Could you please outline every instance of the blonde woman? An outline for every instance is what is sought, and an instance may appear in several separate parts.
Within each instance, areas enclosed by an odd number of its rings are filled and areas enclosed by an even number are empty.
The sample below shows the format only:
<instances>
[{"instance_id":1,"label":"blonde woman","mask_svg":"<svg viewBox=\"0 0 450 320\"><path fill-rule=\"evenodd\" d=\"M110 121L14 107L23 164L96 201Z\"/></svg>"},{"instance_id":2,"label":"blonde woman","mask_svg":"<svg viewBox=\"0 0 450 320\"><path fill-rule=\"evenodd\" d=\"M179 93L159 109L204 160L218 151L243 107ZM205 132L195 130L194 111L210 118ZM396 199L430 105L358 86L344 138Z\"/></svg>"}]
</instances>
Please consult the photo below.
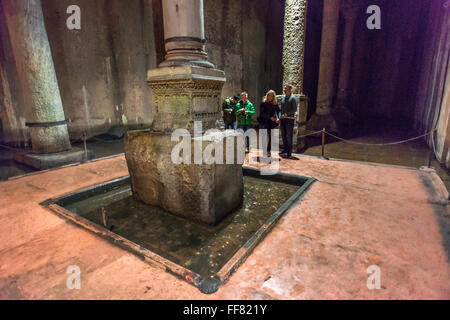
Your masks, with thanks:
<instances>
[{"instance_id":1,"label":"blonde woman","mask_svg":"<svg viewBox=\"0 0 450 320\"><path fill-rule=\"evenodd\" d=\"M268 157L271 157L271 130L277 127L280 122L280 115L281 111L278 105L275 90L269 90L266 94L264 100L260 106L260 114L261 122L264 127L267 131L268 141L265 152Z\"/></svg>"}]
</instances>

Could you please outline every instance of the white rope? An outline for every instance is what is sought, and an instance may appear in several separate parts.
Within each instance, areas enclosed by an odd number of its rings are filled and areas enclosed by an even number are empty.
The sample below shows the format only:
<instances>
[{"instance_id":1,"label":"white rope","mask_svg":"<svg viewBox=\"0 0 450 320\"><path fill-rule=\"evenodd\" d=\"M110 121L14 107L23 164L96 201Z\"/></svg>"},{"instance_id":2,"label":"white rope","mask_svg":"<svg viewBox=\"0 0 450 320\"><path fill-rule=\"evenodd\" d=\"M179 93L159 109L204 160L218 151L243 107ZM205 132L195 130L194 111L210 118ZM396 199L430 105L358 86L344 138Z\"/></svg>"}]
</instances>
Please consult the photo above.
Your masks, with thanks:
<instances>
[{"instance_id":1,"label":"white rope","mask_svg":"<svg viewBox=\"0 0 450 320\"><path fill-rule=\"evenodd\" d=\"M416 140L424 137L430 134L436 130L437 129L435 129L431 131L422 135L404 140L387 143L365 143L353 141L341 138L326 131L324 132L327 134L337 139L347 143L360 145L377 146L382 146L395 145L404 143Z\"/></svg>"},{"instance_id":2,"label":"white rope","mask_svg":"<svg viewBox=\"0 0 450 320\"><path fill-rule=\"evenodd\" d=\"M300 136L296 137L299 138L305 137L310 135L314 135L318 133L322 133L322 130L321 130L319 131L318 131L310 133Z\"/></svg>"}]
</instances>

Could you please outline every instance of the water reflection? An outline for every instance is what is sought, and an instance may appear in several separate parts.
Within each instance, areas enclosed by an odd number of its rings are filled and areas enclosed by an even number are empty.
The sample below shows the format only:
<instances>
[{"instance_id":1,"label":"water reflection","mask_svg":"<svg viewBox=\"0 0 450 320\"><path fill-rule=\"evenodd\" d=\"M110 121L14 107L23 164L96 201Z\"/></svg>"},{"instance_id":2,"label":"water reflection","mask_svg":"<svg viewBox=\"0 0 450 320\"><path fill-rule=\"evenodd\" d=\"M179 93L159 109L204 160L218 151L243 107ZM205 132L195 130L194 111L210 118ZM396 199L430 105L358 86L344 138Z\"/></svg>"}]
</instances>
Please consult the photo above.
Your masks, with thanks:
<instances>
[{"instance_id":1,"label":"water reflection","mask_svg":"<svg viewBox=\"0 0 450 320\"><path fill-rule=\"evenodd\" d=\"M214 275L233 255L286 200L298 190L298 186L251 177L244 175L244 198L243 205L228 216L220 223L214 227L196 223L170 214L159 208L147 205L135 200L131 195L130 187L126 186L113 191L71 204L67 209L103 226L102 207L105 211L108 229L112 226L114 232L174 262L200 274L205 277Z\"/></svg>"}]
</instances>

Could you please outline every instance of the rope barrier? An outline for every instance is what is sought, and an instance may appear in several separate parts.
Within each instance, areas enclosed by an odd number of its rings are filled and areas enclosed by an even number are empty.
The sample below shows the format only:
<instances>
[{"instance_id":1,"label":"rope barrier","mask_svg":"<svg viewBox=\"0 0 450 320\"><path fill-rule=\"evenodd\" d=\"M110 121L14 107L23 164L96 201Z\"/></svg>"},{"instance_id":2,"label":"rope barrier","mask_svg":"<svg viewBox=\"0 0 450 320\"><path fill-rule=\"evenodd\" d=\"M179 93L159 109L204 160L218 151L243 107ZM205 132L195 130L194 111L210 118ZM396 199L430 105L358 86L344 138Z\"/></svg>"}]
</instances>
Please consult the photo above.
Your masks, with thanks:
<instances>
[{"instance_id":1,"label":"rope barrier","mask_svg":"<svg viewBox=\"0 0 450 320\"><path fill-rule=\"evenodd\" d=\"M427 133L411 138L399 141L392 142L388 143L366 143L354 141L342 138L331 133L325 130L325 131L321 130L310 133L300 136L298 136L298 138L307 137L305 136L315 135L319 133L326 132L324 133L335 138L339 140L347 143L360 145L377 146L384 146L401 144L419 139L431 134L432 133L438 129L435 129ZM434 146L434 140L432 134L432 140Z\"/></svg>"},{"instance_id":2,"label":"rope barrier","mask_svg":"<svg viewBox=\"0 0 450 320\"><path fill-rule=\"evenodd\" d=\"M377 146L381 146L396 145L416 140L424 137L428 135L429 135L437 129L435 129L431 131L422 135L415 137L399 141L392 142L388 143L365 143L344 139L342 138L325 131L326 134L344 142L360 145Z\"/></svg>"},{"instance_id":3,"label":"rope barrier","mask_svg":"<svg viewBox=\"0 0 450 320\"><path fill-rule=\"evenodd\" d=\"M326 131L325 128L319 131L312 132L298 137L299 138L305 137L318 134L318 133L322 133L322 155L325 159L325 136L326 134L345 143L357 145L376 146L383 146L396 145L405 143L419 139L427 136L431 134L431 145L429 154L429 158L428 167L431 167L431 158L433 154L436 159L439 159L437 155L435 142L434 139L434 132L438 130L436 126L433 130L424 134L411 138L403 140L387 143L366 143L354 141L342 138L331 133ZM450 200L450 195L449 198Z\"/></svg>"},{"instance_id":4,"label":"rope barrier","mask_svg":"<svg viewBox=\"0 0 450 320\"><path fill-rule=\"evenodd\" d=\"M310 133L300 136L296 137L299 138L306 137L307 136L314 135L318 133L322 133L322 130L318 131Z\"/></svg>"}]
</instances>

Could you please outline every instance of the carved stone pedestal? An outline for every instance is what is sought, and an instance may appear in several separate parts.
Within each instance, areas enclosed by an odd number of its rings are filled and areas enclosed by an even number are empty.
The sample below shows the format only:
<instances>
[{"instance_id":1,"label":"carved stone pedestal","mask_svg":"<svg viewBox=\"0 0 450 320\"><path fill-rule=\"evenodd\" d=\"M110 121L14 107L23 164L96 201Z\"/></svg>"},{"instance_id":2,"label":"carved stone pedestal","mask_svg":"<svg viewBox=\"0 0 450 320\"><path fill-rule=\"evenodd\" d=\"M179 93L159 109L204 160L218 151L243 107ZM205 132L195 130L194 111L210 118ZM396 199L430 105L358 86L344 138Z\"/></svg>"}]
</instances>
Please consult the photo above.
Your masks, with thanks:
<instances>
[{"instance_id":1,"label":"carved stone pedestal","mask_svg":"<svg viewBox=\"0 0 450 320\"><path fill-rule=\"evenodd\" d=\"M131 179L133 195L139 200L151 205L157 205L174 214L213 225L243 202L243 190L242 161L238 161L234 157L224 164L218 153L230 154L224 151L232 146L227 143L219 144L225 139L234 141L239 140L243 150L243 135L230 131L203 134L210 129L215 129L221 117L221 91L226 79L223 71L215 69L213 64L208 61L205 46L202 0L162 0L166 56L159 68L148 71L147 80L153 94L154 120L149 132L127 132L125 139L125 154ZM187 146L183 151L183 162L177 161L177 140L180 135ZM215 161L209 161L207 156L204 160L201 154L211 152L210 147L212 143ZM171 136L175 131L174 140Z\"/></svg>"},{"instance_id":2,"label":"carved stone pedestal","mask_svg":"<svg viewBox=\"0 0 450 320\"><path fill-rule=\"evenodd\" d=\"M216 121L221 118L220 99L222 87L225 82L225 75L223 71L211 68L207 68L188 65L182 66L166 67L150 70L148 72L148 83L152 90L154 98L155 114L152 131L157 132L171 132L175 129L180 128L184 128L193 133L193 125L194 121L202 121L202 126L204 130L216 127Z\"/></svg>"},{"instance_id":3,"label":"carved stone pedestal","mask_svg":"<svg viewBox=\"0 0 450 320\"><path fill-rule=\"evenodd\" d=\"M221 118L220 107L220 93L225 80L224 71L190 65L165 67L148 71L148 83L152 90L154 99L155 113L153 125L150 131L131 131L126 134L124 142L125 154L131 179L133 195L139 200L145 203L158 206L174 214L209 224L216 224L226 215L242 204L243 198L243 184L242 167L243 159L237 159L237 147L244 149L243 135L232 131L205 132L216 127L216 122ZM185 143L183 150L180 154L178 137L182 134ZM227 155L233 155L232 159L226 159ZM206 155L214 155L213 159L206 157ZM174 131L178 135L172 140ZM177 157L182 156L182 161Z\"/></svg>"},{"instance_id":4,"label":"carved stone pedestal","mask_svg":"<svg viewBox=\"0 0 450 320\"><path fill-rule=\"evenodd\" d=\"M177 145L181 142L172 140L169 134L144 131L128 131L125 137L124 144L127 163L130 175L133 194L138 200L148 204L158 206L174 214L205 223L213 225L217 223L234 209L242 205L243 197L243 184L242 165L243 159L238 159L237 152L239 147L243 148L243 135L230 130L213 133L198 137L193 137L186 132L186 147L181 153ZM221 160L208 162L208 155L218 156L220 149L223 155L223 164L218 163ZM200 162L195 163L196 154L200 156ZM185 160L177 164L178 155ZM227 154L232 159L226 159ZM211 150L215 147L215 151Z\"/></svg>"}]
</instances>

